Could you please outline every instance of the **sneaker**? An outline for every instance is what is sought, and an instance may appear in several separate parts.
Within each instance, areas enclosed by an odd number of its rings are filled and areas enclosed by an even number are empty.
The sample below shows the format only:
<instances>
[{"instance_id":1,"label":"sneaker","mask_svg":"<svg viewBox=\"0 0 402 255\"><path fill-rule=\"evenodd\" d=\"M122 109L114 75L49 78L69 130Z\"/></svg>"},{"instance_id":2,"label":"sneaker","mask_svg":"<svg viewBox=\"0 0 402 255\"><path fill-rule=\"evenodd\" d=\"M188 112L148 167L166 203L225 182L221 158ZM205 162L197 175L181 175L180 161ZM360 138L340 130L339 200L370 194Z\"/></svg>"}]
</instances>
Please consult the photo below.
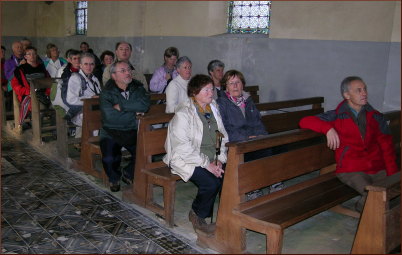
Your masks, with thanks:
<instances>
[{"instance_id":1,"label":"sneaker","mask_svg":"<svg viewBox=\"0 0 402 255\"><path fill-rule=\"evenodd\" d=\"M246 200L249 201L257 198L263 196L263 191L261 189L257 189L257 190L252 191L246 194Z\"/></svg>"},{"instance_id":2,"label":"sneaker","mask_svg":"<svg viewBox=\"0 0 402 255\"><path fill-rule=\"evenodd\" d=\"M270 193L272 193L283 189L284 188L284 184L281 182L277 183L276 183L270 186L269 191L270 189Z\"/></svg>"},{"instance_id":3,"label":"sneaker","mask_svg":"<svg viewBox=\"0 0 402 255\"><path fill-rule=\"evenodd\" d=\"M204 218L199 218L193 210L190 210L189 215L189 220L192 224L195 232L196 231L198 230L207 234L211 234L215 232L216 226L214 223L210 224L207 224Z\"/></svg>"},{"instance_id":4,"label":"sneaker","mask_svg":"<svg viewBox=\"0 0 402 255\"><path fill-rule=\"evenodd\" d=\"M120 183L118 182L116 183L110 183L110 188L111 192L116 192L120 191Z\"/></svg>"}]
</instances>

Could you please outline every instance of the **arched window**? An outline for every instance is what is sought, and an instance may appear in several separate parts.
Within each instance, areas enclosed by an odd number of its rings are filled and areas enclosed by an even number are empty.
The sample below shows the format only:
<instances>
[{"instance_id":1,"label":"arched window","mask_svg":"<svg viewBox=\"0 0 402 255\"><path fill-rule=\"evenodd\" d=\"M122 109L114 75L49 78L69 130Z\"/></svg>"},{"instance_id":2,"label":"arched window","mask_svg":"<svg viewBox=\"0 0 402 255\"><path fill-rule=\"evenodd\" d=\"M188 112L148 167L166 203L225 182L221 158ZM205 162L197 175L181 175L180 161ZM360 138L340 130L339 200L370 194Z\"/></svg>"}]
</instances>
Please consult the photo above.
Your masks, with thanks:
<instances>
[{"instance_id":1,"label":"arched window","mask_svg":"<svg viewBox=\"0 0 402 255\"><path fill-rule=\"evenodd\" d=\"M256 33L257 34L269 34L270 18L271 1L230 1L228 13L229 13L228 24L228 33L241 34L249 33L250 34Z\"/></svg>"},{"instance_id":2,"label":"arched window","mask_svg":"<svg viewBox=\"0 0 402 255\"><path fill-rule=\"evenodd\" d=\"M79 35L85 35L87 32L87 14L88 2L86 1L79 1L77 2L76 15L76 34Z\"/></svg>"}]
</instances>

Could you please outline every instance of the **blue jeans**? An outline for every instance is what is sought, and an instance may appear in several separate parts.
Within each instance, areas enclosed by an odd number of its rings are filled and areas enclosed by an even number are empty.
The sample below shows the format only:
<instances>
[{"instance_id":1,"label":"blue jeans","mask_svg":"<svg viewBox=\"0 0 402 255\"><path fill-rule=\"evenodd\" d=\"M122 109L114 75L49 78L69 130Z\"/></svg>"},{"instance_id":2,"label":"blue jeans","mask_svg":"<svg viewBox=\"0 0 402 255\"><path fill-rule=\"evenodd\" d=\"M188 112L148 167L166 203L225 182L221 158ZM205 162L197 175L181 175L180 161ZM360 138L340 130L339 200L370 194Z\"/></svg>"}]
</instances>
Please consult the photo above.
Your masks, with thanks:
<instances>
[{"instance_id":1,"label":"blue jeans","mask_svg":"<svg viewBox=\"0 0 402 255\"><path fill-rule=\"evenodd\" d=\"M203 218L211 217L213 212L213 208L216 197L220 190L223 182L223 178L218 178L206 169L201 167L196 167L192 176L191 175L190 181L194 183L198 188L197 194L192 204L192 208L198 217Z\"/></svg>"},{"instance_id":2,"label":"blue jeans","mask_svg":"<svg viewBox=\"0 0 402 255\"><path fill-rule=\"evenodd\" d=\"M121 162L122 155L121 150L124 147L117 143L112 139L108 138L104 138L100 140L100 146L102 154L102 161L103 167L109 179L109 182L114 183L119 183L121 176L121 171L119 170ZM123 175L128 179L133 180L134 174L134 170L136 153L136 145L132 145L130 146L124 146L131 155L131 159L129 164L123 169Z\"/></svg>"}]
</instances>

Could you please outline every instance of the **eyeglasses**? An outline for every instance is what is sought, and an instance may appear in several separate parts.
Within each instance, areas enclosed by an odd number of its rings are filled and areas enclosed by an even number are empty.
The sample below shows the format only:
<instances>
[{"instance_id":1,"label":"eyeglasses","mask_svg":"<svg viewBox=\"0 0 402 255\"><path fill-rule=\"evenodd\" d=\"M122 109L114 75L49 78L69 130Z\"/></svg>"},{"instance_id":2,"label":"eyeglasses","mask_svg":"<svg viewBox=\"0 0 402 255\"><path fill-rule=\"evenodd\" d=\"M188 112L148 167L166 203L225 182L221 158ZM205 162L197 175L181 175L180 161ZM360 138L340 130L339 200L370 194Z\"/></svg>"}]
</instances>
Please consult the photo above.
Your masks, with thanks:
<instances>
[{"instance_id":1,"label":"eyeglasses","mask_svg":"<svg viewBox=\"0 0 402 255\"><path fill-rule=\"evenodd\" d=\"M213 92L214 89L213 88L209 88L205 87L201 89L201 91L208 92Z\"/></svg>"},{"instance_id":2,"label":"eyeglasses","mask_svg":"<svg viewBox=\"0 0 402 255\"><path fill-rule=\"evenodd\" d=\"M122 69L114 71L116 72L123 73L123 74L126 73L131 73L131 69Z\"/></svg>"},{"instance_id":3,"label":"eyeglasses","mask_svg":"<svg viewBox=\"0 0 402 255\"><path fill-rule=\"evenodd\" d=\"M237 81L235 82L231 82L227 83L227 85L234 86L235 85L239 85L243 83L241 81Z\"/></svg>"}]
</instances>

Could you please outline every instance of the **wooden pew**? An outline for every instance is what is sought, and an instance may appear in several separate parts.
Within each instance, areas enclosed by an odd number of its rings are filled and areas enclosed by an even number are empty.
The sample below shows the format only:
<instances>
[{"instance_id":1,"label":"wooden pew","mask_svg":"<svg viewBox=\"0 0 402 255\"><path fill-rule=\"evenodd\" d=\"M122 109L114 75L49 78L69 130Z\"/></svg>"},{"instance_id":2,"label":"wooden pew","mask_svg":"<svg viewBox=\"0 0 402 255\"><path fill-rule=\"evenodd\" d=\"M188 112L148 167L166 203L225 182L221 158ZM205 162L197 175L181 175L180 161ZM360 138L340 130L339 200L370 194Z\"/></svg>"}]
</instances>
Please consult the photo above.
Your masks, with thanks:
<instances>
[{"instance_id":1,"label":"wooden pew","mask_svg":"<svg viewBox=\"0 0 402 255\"><path fill-rule=\"evenodd\" d=\"M80 159L78 163L81 169L88 174L98 178L102 179L105 185L107 183L108 179L102 168L99 172L95 167L95 155L101 155L99 140L99 136L94 136L94 131L98 130L102 127L101 118L101 114L99 102L99 98L88 98L86 99L82 99L83 103L83 109L82 107L83 116L82 129L81 142L81 146Z\"/></svg>"},{"instance_id":2,"label":"wooden pew","mask_svg":"<svg viewBox=\"0 0 402 255\"><path fill-rule=\"evenodd\" d=\"M164 147L164 143L166 139L166 128L154 130L153 128L156 124L167 123L173 115L165 114L155 114L157 111L151 109L147 115L139 118L139 124L137 142L136 164L134 182L132 190L126 190L123 194L123 199L130 201L149 209L165 218L167 224L171 227L174 225L174 202L176 181L181 179L179 177L170 173L170 171L163 162L152 162L153 156L165 153ZM153 200L152 194L153 186L159 186L163 187L163 194L164 206L158 205ZM298 124L299 120L298 116L290 114L289 118L295 122L293 125L288 125L291 129ZM280 106L287 105L302 105L303 102L292 104L290 101L285 104L276 104ZM269 122L268 125L278 125L274 122ZM271 129L278 130L279 126ZM160 109L160 113L165 111ZM286 117L286 113L281 115ZM165 105L156 105L160 107ZM311 102L307 100L309 105ZM281 126L281 130L285 129ZM288 121L290 124L292 121Z\"/></svg>"},{"instance_id":3,"label":"wooden pew","mask_svg":"<svg viewBox=\"0 0 402 255\"><path fill-rule=\"evenodd\" d=\"M102 127L101 118L101 114L99 102L99 98L91 98L87 99L82 99L83 103L83 122L82 127L81 146L80 159L78 163L79 167L85 172L95 177L103 179L104 184L108 183L108 179L104 171L98 171L95 167L95 157L97 156L101 157L101 153L99 141L99 136L94 136L94 131L98 130ZM146 114L163 113L165 110L165 104L159 105L151 105L149 112ZM136 156L137 162L138 160L138 156Z\"/></svg>"},{"instance_id":4,"label":"wooden pew","mask_svg":"<svg viewBox=\"0 0 402 255\"><path fill-rule=\"evenodd\" d=\"M285 132L277 133L249 141L234 143L228 143L228 158L216 224L216 232L211 237L198 232L198 243L222 253L244 253L246 249L245 229L249 229L266 235L267 253L281 253L284 229L299 222L331 208L356 196L357 192L340 182L332 172L316 176L273 193L268 194L250 201L246 201L245 194L251 191L265 187L281 181L285 181L302 175L311 173L335 163L333 151L328 148L325 140L319 139L322 135L309 130L293 130ZM280 145L288 145L303 142L303 147L290 146L291 150L279 154L248 162L243 162L244 153L266 148L270 148ZM304 143L313 139L313 143Z\"/></svg>"},{"instance_id":5,"label":"wooden pew","mask_svg":"<svg viewBox=\"0 0 402 255\"><path fill-rule=\"evenodd\" d=\"M267 236L267 253L280 253L283 241L283 233L284 229L325 210L331 209L357 195L355 191L342 183L336 178L333 171L322 174L279 191L263 196L251 201L245 201L245 194L250 191L270 185L279 181L284 181L320 169L331 167L334 163L333 151L329 150L324 139L314 139L316 142L308 143L304 142L324 135L307 130L294 130L270 135L249 142L229 143L228 162L226 169L216 225L217 229L213 237L198 233L198 243L203 246L208 247L223 253L242 253L246 251L245 228L262 233ZM244 153L270 147L294 144L296 141L304 146L288 146L289 150L280 154L250 162L243 163ZM395 136L394 142L396 146L400 146L400 111L384 113L386 119L390 121L392 131Z\"/></svg>"},{"instance_id":6,"label":"wooden pew","mask_svg":"<svg viewBox=\"0 0 402 255\"><path fill-rule=\"evenodd\" d=\"M306 98L273 102L263 103L256 104L257 109L259 110L262 116L261 120L270 134L299 128L298 127L298 124L301 119L306 116L312 116L321 113L325 110L322 105L324 102L324 97L312 97L310 98ZM295 110L290 108L296 108L300 108Z\"/></svg>"},{"instance_id":7,"label":"wooden pew","mask_svg":"<svg viewBox=\"0 0 402 255\"><path fill-rule=\"evenodd\" d=\"M52 78L38 78L34 79L27 79L30 84L30 88L31 100L32 110L31 114L32 118L32 132L33 134L32 139L34 143L42 144L42 131L48 131L55 130L56 126L54 125L43 127L43 123L42 116L44 113L51 114L53 119L55 116L55 112L52 108L41 110L40 107L40 103L38 99L35 91L38 89L46 89L51 88L53 82L56 80Z\"/></svg>"},{"instance_id":8,"label":"wooden pew","mask_svg":"<svg viewBox=\"0 0 402 255\"><path fill-rule=\"evenodd\" d=\"M131 189L123 191L123 200L133 202L154 212L162 216L171 228L174 224L174 212L175 190L176 181L181 179L178 175L171 174L170 169L162 161L154 162L153 159L155 155L166 154L164 146L167 134L167 127L155 129L152 127L159 124L168 123L175 114L171 113L168 114L160 111L158 113L158 108L153 108L161 105L156 105L150 109L149 113L139 118L139 122L136 153L136 163L134 175L134 183ZM163 187L163 206L156 203L153 198L153 189L154 185Z\"/></svg>"},{"instance_id":9,"label":"wooden pew","mask_svg":"<svg viewBox=\"0 0 402 255\"><path fill-rule=\"evenodd\" d=\"M359 223L351 253L354 254L385 254L389 253L401 244L400 227L400 182L401 180L400 173L392 176L388 183L382 182L365 187L368 191L368 196ZM397 155L397 162L400 167L401 165L401 111L397 110L384 113L384 117L388 121L393 139Z\"/></svg>"},{"instance_id":10,"label":"wooden pew","mask_svg":"<svg viewBox=\"0 0 402 255\"><path fill-rule=\"evenodd\" d=\"M244 91L248 92L250 95L254 103L257 104L260 102L258 93L259 89L259 86L258 85L254 85L252 86L248 86L244 87Z\"/></svg>"},{"instance_id":11,"label":"wooden pew","mask_svg":"<svg viewBox=\"0 0 402 255\"><path fill-rule=\"evenodd\" d=\"M6 126L7 119L12 119L14 115L13 116L13 111L7 111L6 106L6 99L5 92L3 91L1 91L0 96L0 102L2 102L1 112L1 116L2 126ZM12 101L12 98L11 99Z\"/></svg>"},{"instance_id":12,"label":"wooden pew","mask_svg":"<svg viewBox=\"0 0 402 255\"><path fill-rule=\"evenodd\" d=\"M368 191L368 195L362 214L354 241L351 253L354 254L388 254L401 244L400 225L401 210L400 203L401 181L400 172L390 177L392 180L388 183L383 182L365 187Z\"/></svg>"},{"instance_id":13,"label":"wooden pew","mask_svg":"<svg viewBox=\"0 0 402 255\"><path fill-rule=\"evenodd\" d=\"M148 84L148 86L150 86L150 82L152 78L153 74L152 73L150 74L146 74L144 73L145 78Z\"/></svg>"}]
</instances>

